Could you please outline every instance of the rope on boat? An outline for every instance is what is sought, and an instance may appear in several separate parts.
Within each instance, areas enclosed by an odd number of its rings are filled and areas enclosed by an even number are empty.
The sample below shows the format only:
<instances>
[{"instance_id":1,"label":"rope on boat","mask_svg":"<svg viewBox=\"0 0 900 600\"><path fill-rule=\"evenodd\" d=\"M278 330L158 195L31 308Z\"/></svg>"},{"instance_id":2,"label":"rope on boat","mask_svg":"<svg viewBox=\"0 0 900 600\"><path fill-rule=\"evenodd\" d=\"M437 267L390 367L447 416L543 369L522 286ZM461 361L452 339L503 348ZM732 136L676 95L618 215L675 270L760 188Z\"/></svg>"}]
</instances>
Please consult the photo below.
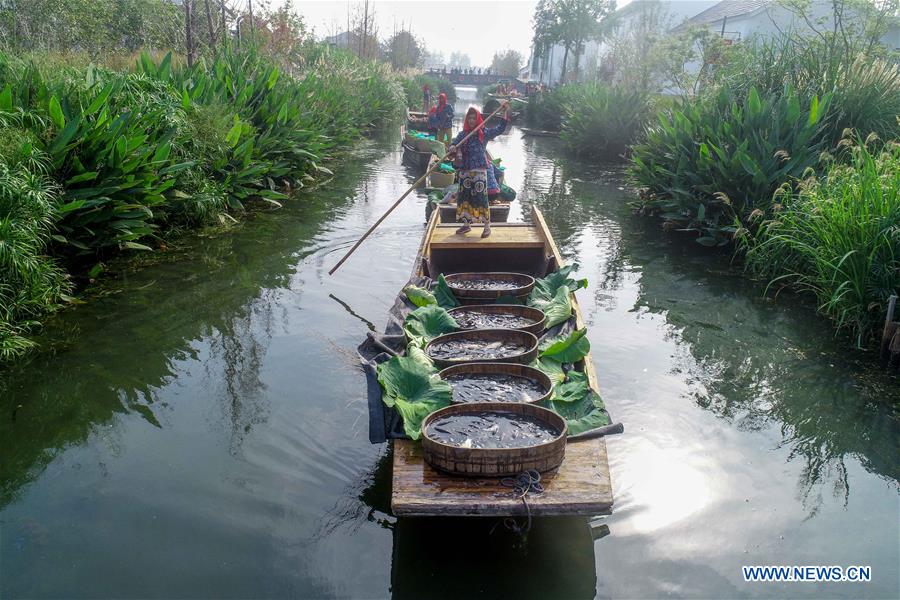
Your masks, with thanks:
<instances>
[{"instance_id":1,"label":"rope on boat","mask_svg":"<svg viewBox=\"0 0 900 600\"><path fill-rule=\"evenodd\" d=\"M514 517L506 517L502 522L507 529L521 535L523 535L530 531L532 524L532 517L529 505L527 499L529 493L538 495L543 493L544 489L541 483L541 475L537 470L531 469L523 472L514 477L509 477L501 479L501 485L512 488L513 494L518 498L522 500L528 520L523 528Z\"/></svg>"}]
</instances>

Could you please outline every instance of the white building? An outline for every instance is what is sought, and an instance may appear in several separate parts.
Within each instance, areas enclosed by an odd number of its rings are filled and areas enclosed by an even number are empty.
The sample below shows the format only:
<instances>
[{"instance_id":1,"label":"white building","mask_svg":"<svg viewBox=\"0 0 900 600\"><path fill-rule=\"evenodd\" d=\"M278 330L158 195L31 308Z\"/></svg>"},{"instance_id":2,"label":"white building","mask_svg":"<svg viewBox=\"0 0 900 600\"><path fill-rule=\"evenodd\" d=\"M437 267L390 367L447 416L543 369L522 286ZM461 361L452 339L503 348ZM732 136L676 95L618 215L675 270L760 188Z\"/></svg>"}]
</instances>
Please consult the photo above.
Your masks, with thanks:
<instances>
[{"instance_id":1,"label":"white building","mask_svg":"<svg viewBox=\"0 0 900 600\"><path fill-rule=\"evenodd\" d=\"M730 41L744 41L754 37L773 37L789 32L814 35L809 26L802 18L785 8L776 0L641 0L634 0L608 17L614 30L619 32L633 27L652 10L661 13L671 34L691 26L708 27ZM558 44L551 47L545 57L536 57L533 48L530 62L530 78L552 87L561 84L565 48ZM609 52L609 45L603 41L591 41L586 43L581 55L576 58L570 51L567 61L567 77L570 81L576 78L574 66L578 64L577 80L582 80L596 73L597 67L602 68L604 58ZM822 24L816 27L830 28L833 6L832 0L812 0L811 22L822 19ZM887 49L900 50L900 26L896 20L880 41ZM693 65L693 69L699 69L699 65Z\"/></svg>"},{"instance_id":2,"label":"white building","mask_svg":"<svg viewBox=\"0 0 900 600\"><path fill-rule=\"evenodd\" d=\"M814 35L814 31L804 19L775 0L723 0L712 7L690 18L682 24L672 30L674 34L688 26L698 26L707 27L717 32L724 38L737 42L755 37L770 38L789 32L804 35ZM833 24L833 4L831 0L813 0L810 5L809 21L820 31L831 31ZM881 39L881 43L890 50L900 49L900 28L895 17L891 27ZM844 18L845 22L851 22L858 17L848 13Z\"/></svg>"},{"instance_id":3,"label":"white building","mask_svg":"<svg viewBox=\"0 0 900 600\"><path fill-rule=\"evenodd\" d=\"M717 4L717 0L633 0L628 4L607 17L614 26L614 30L633 27L635 22L644 14L651 11L661 12L669 28L671 28ZM533 47L530 62L530 75L532 79L553 87L561 82L562 67L565 56L565 48L558 44L551 47L544 58L535 57ZM605 41L588 41L582 51L581 55L576 58L571 51L566 61L568 76L571 80L574 76L574 65L578 64L578 80L584 80L587 73L593 73L602 57L610 50Z\"/></svg>"}]
</instances>

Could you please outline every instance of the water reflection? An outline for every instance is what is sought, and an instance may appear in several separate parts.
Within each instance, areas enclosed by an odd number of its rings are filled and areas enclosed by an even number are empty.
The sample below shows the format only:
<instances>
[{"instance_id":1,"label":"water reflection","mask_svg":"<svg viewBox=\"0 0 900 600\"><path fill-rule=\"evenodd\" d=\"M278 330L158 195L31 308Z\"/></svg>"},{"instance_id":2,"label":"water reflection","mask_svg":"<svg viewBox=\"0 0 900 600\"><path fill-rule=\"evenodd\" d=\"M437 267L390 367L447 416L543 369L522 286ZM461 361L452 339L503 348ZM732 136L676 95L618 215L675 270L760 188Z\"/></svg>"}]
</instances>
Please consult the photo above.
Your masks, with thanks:
<instances>
[{"instance_id":1,"label":"water reflection","mask_svg":"<svg viewBox=\"0 0 900 600\"><path fill-rule=\"evenodd\" d=\"M296 220L258 216L232 233L192 240L150 271L125 272L120 283L112 280L94 301L49 321L45 338L41 340L45 351L0 373L0 414L9 416L0 420L0 507L12 501L23 486L35 479L60 451L85 443L91 435L113 425L117 416L135 412L155 428L164 426L167 406L157 398L159 390L177 379L196 376L180 365L198 360L206 389L220 398L221 420L230 434L230 452L239 453L242 441L252 428L268 419L267 399L260 373L269 344L276 333L287 331L289 310L301 299L302 287L294 287L295 265L284 258L303 254L309 239L301 231L314 232L334 212L368 192L364 175L373 168L368 160L382 153L378 146L360 150L359 161L350 161L331 184L357 193L334 195L300 195L301 207L287 203L285 212L303 212L299 232ZM160 285L178 285L160 302ZM381 143L393 146L393 139ZM127 297L118 293L127 288Z\"/></svg>"},{"instance_id":2,"label":"water reflection","mask_svg":"<svg viewBox=\"0 0 900 600\"><path fill-rule=\"evenodd\" d=\"M900 477L894 441L900 437L900 426L891 412L892 398L900 398L900 382L895 376L872 369L865 356L857 360L833 338L827 325L796 301L783 295L776 303L761 297L760 289L741 279L724 255L713 256L685 240L661 236L656 224L631 215L628 203L634 194L627 189L621 169L569 162L564 169L553 143L543 139L542 154L557 157L543 179L537 166L530 170L530 201L541 209L566 254L580 259L592 254L597 262L589 275L595 308L609 308L630 274L637 293L632 312L638 317L653 313L666 319L664 338L678 347L669 373L686 382L692 402L746 431L779 428L782 439L777 446L788 449L788 461L803 460L796 492L811 517L815 515L828 491L846 504L850 491L845 460L849 455L858 459L866 469L892 482Z\"/></svg>"}]
</instances>

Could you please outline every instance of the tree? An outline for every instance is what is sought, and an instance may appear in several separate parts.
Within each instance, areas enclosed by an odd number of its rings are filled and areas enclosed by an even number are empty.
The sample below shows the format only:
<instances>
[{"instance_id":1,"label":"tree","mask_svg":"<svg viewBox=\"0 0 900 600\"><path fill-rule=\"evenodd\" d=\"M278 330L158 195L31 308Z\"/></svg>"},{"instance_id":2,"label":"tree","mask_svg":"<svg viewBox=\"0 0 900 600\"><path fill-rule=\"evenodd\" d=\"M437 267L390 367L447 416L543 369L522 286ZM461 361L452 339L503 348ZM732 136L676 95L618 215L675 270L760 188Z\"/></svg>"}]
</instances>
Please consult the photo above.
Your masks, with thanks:
<instances>
[{"instance_id":1,"label":"tree","mask_svg":"<svg viewBox=\"0 0 900 600\"><path fill-rule=\"evenodd\" d=\"M577 78L579 66L579 58L588 40L597 39L602 35L603 29L602 20L615 9L615 0L540 0L537 6L534 19L535 27L535 39L545 47L554 44L561 44L565 50L562 67L562 76L565 81L569 54L574 51L576 57L575 74Z\"/></svg>"},{"instance_id":2,"label":"tree","mask_svg":"<svg viewBox=\"0 0 900 600\"><path fill-rule=\"evenodd\" d=\"M385 57L396 71L419 66L423 63L424 55L423 44L409 31L400 31L395 34L385 43L383 51Z\"/></svg>"},{"instance_id":3,"label":"tree","mask_svg":"<svg viewBox=\"0 0 900 600\"><path fill-rule=\"evenodd\" d=\"M471 67L471 59L467 54L458 52L452 52L449 59L449 66L451 67L465 69Z\"/></svg>"},{"instance_id":4,"label":"tree","mask_svg":"<svg viewBox=\"0 0 900 600\"><path fill-rule=\"evenodd\" d=\"M371 6L369 0L365 0L363 6L359 6L352 22L350 31L353 32L351 50L361 57L373 59L378 57L380 48L377 36L377 27L374 9Z\"/></svg>"},{"instance_id":5,"label":"tree","mask_svg":"<svg viewBox=\"0 0 900 600\"><path fill-rule=\"evenodd\" d=\"M423 56L424 66L428 68L438 68L446 65L445 56L439 51L431 51L423 48Z\"/></svg>"},{"instance_id":6,"label":"tree","mask_svg":"<svg viewBox=\"0 0 900 600\"><path fill-rule=\"evenodd\" d=\"M794 42L803 45L809 42L807 33L810 32L828 51L828 57L854 57L861 53L871 53L879 49L879 44L882 37L898 20L899 0L831 0L826 4L813 0L779 0L778 4L793 14L808 27L808 32L804 32L802 28L794 28L788 32ZM822 10L823 6L827 6L826 11Z\"/></svg>"},{"instance_id":7,"label":"tree","mask_svg":"<svg viewBox=\"0 0 900 600\"><path fill-rule=\"evenodd\" d=\"M558 40L556 14L553 8L551 0L540 0L536 6L533 22L534 31L532 43L534 50L534 57L540 60L541 68L540 77L543 79L544 68L549 48Z\"/></svg>"},{"instance_id":8,"label":"tree","mask_svg":"<svg viewBox=\"0 0 900 600\"><path fill-rule=\"evenodd\" d=\"M506 51L494 54L491 66L492 72L500 75L513 77L517 76L520 68L523 62L523 58L521 54L514 50L508 49Z\"/></svg>"}]
</instances>

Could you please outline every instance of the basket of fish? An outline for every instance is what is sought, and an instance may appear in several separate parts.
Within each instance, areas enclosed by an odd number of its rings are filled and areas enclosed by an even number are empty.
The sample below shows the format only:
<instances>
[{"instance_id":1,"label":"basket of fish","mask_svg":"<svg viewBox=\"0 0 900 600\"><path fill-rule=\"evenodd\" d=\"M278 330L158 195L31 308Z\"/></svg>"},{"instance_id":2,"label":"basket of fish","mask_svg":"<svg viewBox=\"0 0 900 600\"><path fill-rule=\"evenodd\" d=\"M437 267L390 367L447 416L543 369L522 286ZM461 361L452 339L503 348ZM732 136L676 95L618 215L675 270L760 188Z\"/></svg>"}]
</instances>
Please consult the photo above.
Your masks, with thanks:
<instances>
[{"instance_id":1,"label":"basket of fish","mask_svg":"<svg viewBox=\"0 0 900 600\"><path fill-rule=\"evenodd\" d=\"M509 296L520 298L527 297L532 290L535 284L534 278L526 274L501 272L488 272L484 273L458 273L446 275L445 279L453 294L462 301L469 299L476 300L495 300L502 297Z\"/></svg>"},{"instance_id":2,"label":"basket of fish","mask_svg":"<svg viewBox=\"0 0 900 600\"><path fill-rule=\"evenodd\" d=\"M529 364L537 357L538 341L533 333L509 329L476 329L455 332L435 337L425 346L425 352L438 368L442 369L463 363L480 362L491 362Z\"/></svg>"},{"instance_id":3,"label":"basket of fish","mask_svg":"<svg viewBox=\"0 0 900 600\"><path fill-rule=\"evenodd\" d=\"M532 404L520 403L482 403L476 404L455 404L436 411L428 416L422 423L422 443L423 457L433 468L456 475L483 477L514 475L532 469L543 472L558 468L565 456L567 425L565 419L550 410Z\"/></svg>"},{"instance_id":4,"label":"basket of fish","mask_svg":"<svg viewBox=\"0 0 900 600\"><path fill-rule=\"evenodd\" d=\"M440 377L452 386L452 403L536 403L548 399L552 392L552 381L543 371L526 365L511 363L467 363L446 368L439 373Z\"/></svg>"},{"instance_id":5,"label":"basket of fish","mask_svg":"<svg viewBox=\"0 0 900 600\"><path fill-rule=\"evenodd\" d=\"M463 330L476 329L512 329L529 332L537 335L545 329L546 315L539 309L522 305L490 304L484 305L473 305L456 307L448 311Z\"/></svg>"}]
</instances>

